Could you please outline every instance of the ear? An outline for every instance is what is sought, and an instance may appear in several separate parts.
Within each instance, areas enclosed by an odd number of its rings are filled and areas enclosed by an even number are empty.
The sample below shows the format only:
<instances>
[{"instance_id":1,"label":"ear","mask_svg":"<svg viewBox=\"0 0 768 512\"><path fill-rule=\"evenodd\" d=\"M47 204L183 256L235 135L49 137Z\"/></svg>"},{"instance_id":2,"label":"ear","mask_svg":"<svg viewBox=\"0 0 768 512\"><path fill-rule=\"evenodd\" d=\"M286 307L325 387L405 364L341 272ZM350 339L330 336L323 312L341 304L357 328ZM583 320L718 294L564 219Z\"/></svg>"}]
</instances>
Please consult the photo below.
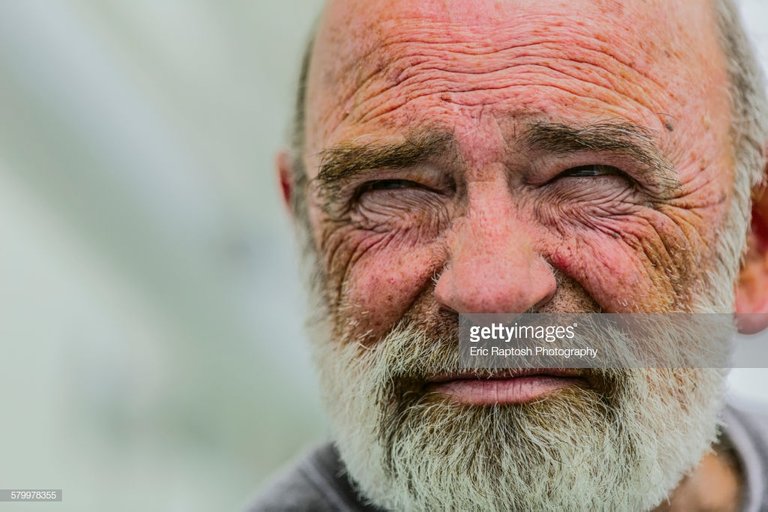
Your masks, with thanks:
<instances>
[{"instance_id":1,"label":"ear","mask_svg":"<svg viewBox=\"0 0 768 512\"><path fill-rule=\"evenodd\" d=\"M295 191L292 159L288 151L283 150L278 153L275 161L277 174L279 182L284 205L290 214L293 215L293 195Z\"/></svg>"},{"instance_id":2,"label":"ear","mask_svg":"<svg viewBox=\"0 0 768 512\"><path fill-rule=\"evenodd\" d=\"M744 334L754 334L768 327L768 192L764 186L753 196L752 218L746 255L743 261L736 292L736 304L737 322L740 332Z\"/></svg>"}]
</instances>

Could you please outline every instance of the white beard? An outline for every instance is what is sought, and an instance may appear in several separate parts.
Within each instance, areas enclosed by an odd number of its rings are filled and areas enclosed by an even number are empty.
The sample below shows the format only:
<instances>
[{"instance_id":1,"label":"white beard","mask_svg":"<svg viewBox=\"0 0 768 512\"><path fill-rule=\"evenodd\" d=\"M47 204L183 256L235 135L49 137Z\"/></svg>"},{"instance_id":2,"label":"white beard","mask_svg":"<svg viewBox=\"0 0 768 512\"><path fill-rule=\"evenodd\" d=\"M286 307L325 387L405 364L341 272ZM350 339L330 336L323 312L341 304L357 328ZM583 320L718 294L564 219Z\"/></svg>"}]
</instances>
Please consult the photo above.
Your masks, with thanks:
<instances>
[{"instance_id":1,"label":"white beard","mask_svg":"<svg viewBox=\"0 0 768 512\"><path fill-rule=\"evenodd\" d=\"M377 506L394 511L474 510L495 511L603 510L620 511L648 510L660 504L688 471L695 467L716 438L726 372L717 368L594 370L612 392L575 388L534 403L485 407L462 405L413 391L407 380L458 368L454 340L442 340L402 325L371 347L331 341L327 332L316 331L313 345L324 397L342 459L362 495Z\"/></svg>"},{"instance_id":2,"label":"white beard","mask_svg":"<svg viewBox=\"0 0 768 512\"><path fill-rule=\"evenodd\" d=\"M458 369L457 339L403 323L378 342L365 347L349 336L334 337L333 315L328 315L320 281L316 274L309 285L317 316L309 322L313 353L339 453L362 497L374 505L393 511L544 511L583 510L635 511L652 509L665 501L687 473L693 470L716 440L728 369L716 368L594 370L611 389L597 390L575 388L534 403L484 407L455 404L413 391L406 380ZM703 274L689 311L703 314L733 312L733 284L738 263L738 248L744 245L739 230L725 230L717 251L722 257L714 271ZM667 326L659 326L657 337L670 352L667 360L695 360ZM729 223L744 225L743 212L733 205ZM354 327L354 317L341 320L342 327ZM317 270L317 259L310 256L308 268ZM625 346L625 340L613 338L611 346ZM702 332L700 340L713 333Z\"/></svg>"}]
</instances>

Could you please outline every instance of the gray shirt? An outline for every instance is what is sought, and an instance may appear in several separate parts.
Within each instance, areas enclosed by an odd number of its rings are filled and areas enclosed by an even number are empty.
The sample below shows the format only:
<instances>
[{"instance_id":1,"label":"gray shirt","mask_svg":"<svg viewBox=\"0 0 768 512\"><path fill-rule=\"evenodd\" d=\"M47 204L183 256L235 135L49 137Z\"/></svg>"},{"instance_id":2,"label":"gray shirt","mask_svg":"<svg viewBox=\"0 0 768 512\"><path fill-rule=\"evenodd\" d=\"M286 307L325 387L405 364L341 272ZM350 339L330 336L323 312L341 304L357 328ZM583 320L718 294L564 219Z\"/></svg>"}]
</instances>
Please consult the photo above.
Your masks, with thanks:
<instances>
[{"instance_id":1,"label":"gray shirt","mask_svg":"<svg viewBox=\"0 0 768 512\"><path fill-rule=\"evenodd\" d=\"M359 499L353 488L337 451L332 444L327 444L313 451L272 481L247 511L255 512L381 512L377 508L366 505ZM732 447L742 470L745 492L742 500L744 512L768 512L768 415L729 406L724 413L725 426L723 434L727 443Z\"/></svg>"}]
</instances>

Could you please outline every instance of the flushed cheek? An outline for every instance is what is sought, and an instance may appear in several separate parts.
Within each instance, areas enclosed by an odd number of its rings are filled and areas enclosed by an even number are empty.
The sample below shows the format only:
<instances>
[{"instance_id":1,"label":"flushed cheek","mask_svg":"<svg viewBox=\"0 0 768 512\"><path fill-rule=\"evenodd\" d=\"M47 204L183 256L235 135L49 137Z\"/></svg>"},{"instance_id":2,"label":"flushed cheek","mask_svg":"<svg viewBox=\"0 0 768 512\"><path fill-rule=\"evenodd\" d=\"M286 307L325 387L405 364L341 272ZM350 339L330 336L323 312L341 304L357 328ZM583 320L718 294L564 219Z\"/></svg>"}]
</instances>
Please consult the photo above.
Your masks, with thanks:
<instances>
[{"instance_id":1,"label":"flushed cheek","mask_svg":"<svg viewBox=\"0 0 768 512\"><path fill-rule=\"evenodd\" d=\"M356 318L355 332L340 334L359 337L360 333L369 331L376 336L402 317L410 304L429 281L434 268L439 264L435 248L443 232L450 223L450 205L449 196L439 191L440 184L429 181L426 176L421 176L419 181L373 180L360 187L349 186L340 191L332 201L326 201L320 214L322 229L318 231L319 253L322 257L325 280L326 300L339 324L351 324L343 319Z\"/></svg>"},{"instance_id":2,"label":"flushed cheek","mask_svg":"<svg viewBox=\"0 0 768 512\"><path fill-rule=\"evenodd\" d=\"M432 278L441 266L440 250L437 243L414 245L398 244L392 233L381 237L366 252L350 263L342 284L339 311L342 318L356 318L360 320L353 328L353 332L344 333L352 339L364 342L372 342L378 339L396 324L403 317L414 302L431 284Z\"/></svg>"},{"instance_id":3,"label":"flushed cheek","mask_svg":"<svg viewBox=\"0 0 768 512\"><path fill-rule=\"evenodd\" d=\"M694 253L690 248L690 242L673 222L663 223L660 218L652 219L634 218L630 219L604 219L596 223L591 231L585 231L564 240L551 257L553 264L580 283L607 312L641 311L656 312L677 310L686 305L689 298L684 291L689 288L687 280L695 278L694 266L690 258Z\"/></svg>"},{"instance_id":4,"label":"flushed cheek","mask_svg":"<svg viewBox=\"0 0 768 512\"><path fill-rule=\"evenodd\" d=\"M627 186L624 179L613 176L588 180L562 179L547 188L533 209L535 219L542 227L550 247L555 249L549 256L553 265L578 282L604 310L613 312L626 311L633 308L642 309L641 304L648 304L652 297L668 297L673 294L654 278L654 264L645 245L652 238L658 238L644 216L648 212L637 192Z\"/></svg>"},{"instance_id":5,"label":"flushed cheek","mask_svg":"<svg viewBox=\"0 0 768 512\"><path fill-rule=\"evenodd\" d=\"M569 240L558 247L550 257L553 265L578 282L605 312L620 312L632 309L631 304L640 301L646 301L650 294L649 283L644 277L641 263L633 252L628 250L625 244L610 241L597 234L591 234L587 236Z\"/></svg>"}]
</instances>

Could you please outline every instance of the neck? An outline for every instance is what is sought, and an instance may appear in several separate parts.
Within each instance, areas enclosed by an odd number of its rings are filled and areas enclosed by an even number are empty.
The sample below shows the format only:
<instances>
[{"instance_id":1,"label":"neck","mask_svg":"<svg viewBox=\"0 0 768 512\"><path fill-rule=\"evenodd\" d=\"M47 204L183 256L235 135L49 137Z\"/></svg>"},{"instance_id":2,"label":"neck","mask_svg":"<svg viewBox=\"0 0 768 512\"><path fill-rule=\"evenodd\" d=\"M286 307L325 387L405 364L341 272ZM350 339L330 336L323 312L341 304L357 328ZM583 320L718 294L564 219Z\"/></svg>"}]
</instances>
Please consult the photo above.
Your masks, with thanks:
<instances>
[{"instance_id":1,"label":"neck","mask_svg":"<svg viewBox=\"0 0 768 512\"><path fill-rule=\"evenodd\" d=\"M738 512L741 508L742 493L743 487L741 471L737 460L731 449L719 444L714 451L705 455L692 473L685 477L671 495L669 501L657 507L656 512L709 511Z\"/></svg>"}]
</instances>

